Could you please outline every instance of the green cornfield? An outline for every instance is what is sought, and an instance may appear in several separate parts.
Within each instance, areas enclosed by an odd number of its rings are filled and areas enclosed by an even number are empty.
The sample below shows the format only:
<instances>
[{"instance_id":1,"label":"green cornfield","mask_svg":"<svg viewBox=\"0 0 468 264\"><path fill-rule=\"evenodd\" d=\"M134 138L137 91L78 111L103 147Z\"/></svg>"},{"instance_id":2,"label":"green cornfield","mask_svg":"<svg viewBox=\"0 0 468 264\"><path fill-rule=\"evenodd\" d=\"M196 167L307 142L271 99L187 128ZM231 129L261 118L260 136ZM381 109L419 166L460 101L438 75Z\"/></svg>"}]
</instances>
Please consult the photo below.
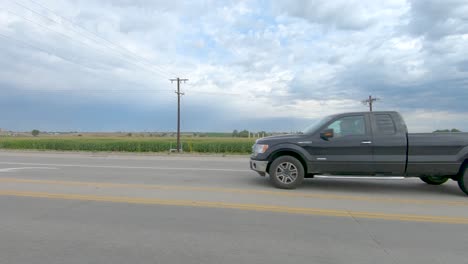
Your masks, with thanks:
<instances>
[{"instance_id":1,"label":"green cornfield","mask_svg":"<svg viewBox=\"0 0 468 264\"><path fill-rule=\"evenodd\" d=\"M0 137L0 149L46 150L69 151L92 151L115 152L168 152L171 148L176 149L176 138L127 138L123 137L101 138L89 138L85 137L81 138L69 137L17 137ZM181 138L182 146L184 152L193 153L209 153L246 154L250 153L255 140L243 138Z\"/></svg>"}]
</instances>

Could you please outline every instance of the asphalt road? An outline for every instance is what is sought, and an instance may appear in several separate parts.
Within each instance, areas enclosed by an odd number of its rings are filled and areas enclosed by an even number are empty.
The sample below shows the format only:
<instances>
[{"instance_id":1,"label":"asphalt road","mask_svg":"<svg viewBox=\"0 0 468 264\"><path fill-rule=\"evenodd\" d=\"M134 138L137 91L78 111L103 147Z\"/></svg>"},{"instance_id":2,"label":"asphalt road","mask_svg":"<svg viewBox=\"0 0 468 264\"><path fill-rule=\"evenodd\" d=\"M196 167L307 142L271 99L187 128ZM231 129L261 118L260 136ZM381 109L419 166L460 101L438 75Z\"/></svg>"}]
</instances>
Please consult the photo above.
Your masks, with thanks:
<instances>
[{"instance_id":1,"label":"asphalt road","mask_svg":"<svg viewBox=\"0 0 468 264\"><path fill-rule=\"evenodd\" d=\"M322 178L308 179L300 189L289 191L274 189L267 180L248 170L248 157L203 157L70 154L0 152L0 264L19 263L51 264L58 263L311 263L468 263L468 199L452 181L440 186L430 186L417 179L392 180L384 179L342 179Z\"/></svg>"}]
</instances>

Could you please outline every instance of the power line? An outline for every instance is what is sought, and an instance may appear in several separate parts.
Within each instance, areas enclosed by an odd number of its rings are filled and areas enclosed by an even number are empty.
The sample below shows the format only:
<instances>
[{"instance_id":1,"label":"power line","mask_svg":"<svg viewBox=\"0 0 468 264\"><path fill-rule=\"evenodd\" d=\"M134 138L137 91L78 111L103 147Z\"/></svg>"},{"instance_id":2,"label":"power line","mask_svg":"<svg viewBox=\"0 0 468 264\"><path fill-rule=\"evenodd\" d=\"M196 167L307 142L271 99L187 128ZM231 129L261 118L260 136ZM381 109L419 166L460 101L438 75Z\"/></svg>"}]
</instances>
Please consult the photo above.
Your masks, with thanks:
<instances>
[{"instance_id":1,"label":"power line","mask_svg":"<svg viewBox=\"0 0 468 264\"><path fill-rule=\"evenodd\" d=\"M11 37L0 33L0 37L10 41L16 42L20 44L40 51L51 56L54 56L61 59L66 62L85 69L93 71L94 69L82 64L78 63L58 54L52 53L45 49L35 46L31 44ZM122 92L126 91L131 92L144 92L142 91L153 92L157 91L160 92L169 92L169 90L149 90L151 89L145 90L142 89L136 90L100 89L102 90L86 90L92 92L104 92L115 91ZM30 89L25 89L20 91L35 93L33 92L74 92L73 90L59 89L42 90ZM125 80L126 83L138 86L142 85L131 81ZM86 73L93 74L87 70Z\"/></svg>"},{"instance_id":2,"label":"power line","mask_svg":"<svg viewBox=\"0 0 468 264\"><path fill-rule=\"evenodd\" d=\"M32 45L26 42L16 39L10 37L1 33L0 32L0 37L4 38L5 39L17 42L23 45L23 46L27 46L34 49L38 50L49 55L51 55L59 58L63 60L76 65L82 67L86 68L90 70L94 70L93 69L89 67L84 65L68 59L64 57L54 53L52 53L42 48L35 46Z\"/></svg>"},{"instance_id":3,"label":"power line","mask_svg":"<svg viewBox=\"0 0 468 264\"><path fill-rule=\"evenodd\" d=\"M244 96L244 95L236 93L217 92L211 92L195 90L191 90L187 93L193 92L197 94L211 95L228 96Z\"/></svg>"},{"instance_id":4,"label":"power line","mask_svg":"<svg viewBox=\"0 0 468 264\"><path fill-rule=\"evenodd\" d=\"M113 46L112 48L117 50L123 55L122 50L128 54L130 54L133 58L154 68L159 71L164 73L168 75L177 75L166 70L159 66L155 65L147 59L142 57L115 43L95 33L76 23L70 19L63 16L58 13L52 9L42 4L32 0L27 0L39 6L63 20L67 21L68 23L77 27L91 35ZM13 1L17 4L33 12L31 9L20 4L16 1ZM47 19L54 21L55 23L59 23L57 21L53 20L48 17L36 12L34 12L42 16L47 17ZM77 33L81 35L78 31Z\"/></svg>"},{"instance_id":5,"label":"power line","mask_svg":"<svg viewBox=\"0 0 468 264\"><path fill-rule=\"evenodd\" d=\"M83 45L89 47L94 48L85 42L73 38L68 35L56 30L49 28L49 27L30 19L20 15L7 9L4 10L7 11L7 12L21 18L30 23L32 23L47 30L54 32L72 41L73 42L78 42ZM120 57L120 58L125 60L128 62L149 72L155 73L163 77L167 77L167 75L165 75L159 72L153 71L155 70L152 71L146 67L145 67L134 62L124 57ZM109 51L106 49L104 49L104 51Z\"/></svg>"},{"instance_id":6,"label":"power line","mask_svg":"<svg viewBox=\"0 0 468 264\"><path fill-rule=\"evenodd\" d=\"M189 79L182 79L178 77L174 79L170 79L170 80L172 84L175 80L177 83L177 89L175 92L177 95L178 99L178 103L177 122L177 152L180 152L181 147L180 144L180 99L181 95L184 95L184 93L180 92L180 83L183 82L185 83Z\"/></svg>"},{"instance_id":7,"label":"power line","mask_svg":"<svg viewBox=\"0 0 468 264\"><path fill-rule=\"evenodd\" d=\"M377 101L377 100L381 100L378 98L373 98L370 94L368 98L368 99L361 101L364 105L369 105L369 109L371 113L373 110L373 103Z\"/></svg>"},{"instance_id":8,"label":"power line","mask_svg":"<svg viewBox=\"0 0 468 264\"><path fill-rule=\"evenodd\" d=\"M29 19L23 16L19 15L15 13L10 10L5 10L8 12L21 18L29 22L37 25L61 35L67 38L72 41L76 41L80 43L85 46L93 48L85 42L78 40L76 40L72 37L68 35L53 29L49 28L49 27L32 20ZM128 62L150 72L156 73L161 76L164 77L170 75L162 71L154 71L154 68L151 72L148 68L141 65L137 64L126 57L123 57L124 54L112 47L105 45L106 47L111 49L115 52L118 52L120 56ZM18 3L19 2L14 2L18 5L54 23L61 25L61 24L54 20L36 11ZM73 29L72 30L72 31L98 44L98 45L102 45L102 44L95 40ZM109 51L110 50L104 49L105 52ZM139 61L137 61L141 63L143 62Z\"/></svg>"},{"instance_id":9,"label":"power line","mask_svg":"<svg viewBox=\"0 0 468 264\"><path fill-rule=\"evenodd\" d=\"M55 11L48 7L35 1L29 0L31 2L45 9L56 16L66 21L73 26L75 26L86 32L94 37L99 39L113 46L114 47L110 47L125 56L129 56L122 52L123 51L130 55L139 62L144 63L148 65L158 71L167 75L175 75L175 74L157 65L155 65L150 61L145 58L140 56L133 52L97 34L76 23L70 19L63 16L59 14ZM88 37L74 30L73 31L86 37ZM59 23L57 21L53 20L55 23ZM94 38L93 40L97 42ZM109 47L108 45L105 46Z\"/></svg>"},{"instance_id":10,"label":"power line","mask_svg":"<svg viewBox=\"0 0 468 264\"><path fill-rule=\"evenodd\" d=\"M161 92L168 93L171 91L167 90L142 90L120 89L111 89L105 90L107 89L99 90L92 90L88 89L84 90L60 89L61 90L49 89L17 89L19 90L14 90L19 92L34 93L74 93L78 92L83 93L83 92L88 93L107 93L111 92L116 93L150 93Z\"/></svg>"},{"instance_id":11,"label":"power line","mask_svg":"<svg viewBox=\"0 0 468 264\"><path fill-rule=\"evenodd\" d=\"M84 68L89 70L93 70L93 69L85 65L76 62L69 59L65 57L36 46L21 40L15 39L1 33L0 32L0 37L8 40L17 42L24 46L26 46L40 51L49 55L57 57L67 62L76 66ZM159 89L137 89L133 90L113 89L102 89L98 90L84 90L91 93L110 92L140 92L144 93L161 92L170 92L169 90ZM21 92L36 93L43 93L66 92L77 92L73 90L61 89L49 89L45 90L31 89L22 89ZM196 90L191 90L191 92L195 92L198 94L210 95L223 96L240 96L242 95L237 93L215 92L211 92ZM142 85L137 83L126 81L131 84L138 85ZM182 95L185 93L181 93Z\"/></svg>"}]
</instances>

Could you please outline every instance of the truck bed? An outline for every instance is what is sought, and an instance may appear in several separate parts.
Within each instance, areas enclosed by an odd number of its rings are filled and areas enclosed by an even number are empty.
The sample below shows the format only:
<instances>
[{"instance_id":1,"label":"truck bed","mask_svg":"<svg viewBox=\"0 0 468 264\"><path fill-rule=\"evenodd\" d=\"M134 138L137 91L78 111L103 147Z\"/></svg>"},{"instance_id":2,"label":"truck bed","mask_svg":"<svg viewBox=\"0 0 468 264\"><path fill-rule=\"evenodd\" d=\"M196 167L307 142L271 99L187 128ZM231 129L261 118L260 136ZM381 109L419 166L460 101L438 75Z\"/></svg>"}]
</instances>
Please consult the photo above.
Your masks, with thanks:
<instances>
[{"instance_id":1,"label":"truck bed","mask_svg":"<svg viewBox=\"0 0 468 264\"><path fill-rule=\"evenodd\" d=\"M433 176L444 176L455 175L459 172L460 166L463 162L463 158L468 152L468 139L468 133L443 133L408 133L408 156L407 175L420 175L421 173Z\"/></svg>"}]
</instances>

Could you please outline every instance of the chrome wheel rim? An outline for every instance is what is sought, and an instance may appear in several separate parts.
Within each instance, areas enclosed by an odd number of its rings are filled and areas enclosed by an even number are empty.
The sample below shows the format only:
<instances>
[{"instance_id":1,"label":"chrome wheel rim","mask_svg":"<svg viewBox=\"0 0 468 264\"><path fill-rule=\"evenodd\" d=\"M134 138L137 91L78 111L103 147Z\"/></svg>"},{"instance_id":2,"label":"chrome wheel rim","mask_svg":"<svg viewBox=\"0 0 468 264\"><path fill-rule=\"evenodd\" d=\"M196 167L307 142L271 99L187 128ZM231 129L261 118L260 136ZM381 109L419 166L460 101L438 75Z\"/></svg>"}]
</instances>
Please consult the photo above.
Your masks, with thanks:
<instances>
[{"instance_id":1,"label":"chrome wheel rim","mask_svg":"<svg viewBox=\"0 0 468 264\"><path fill-rule=\"evenodd\" d=\"M281 182L285 184L289 184L294 182L296 179L298 175L298 171L297 167L293 164L289 162L284 162L280 164L279 164L276 169L276 178Z\"/></svg>"}]
</instances>

